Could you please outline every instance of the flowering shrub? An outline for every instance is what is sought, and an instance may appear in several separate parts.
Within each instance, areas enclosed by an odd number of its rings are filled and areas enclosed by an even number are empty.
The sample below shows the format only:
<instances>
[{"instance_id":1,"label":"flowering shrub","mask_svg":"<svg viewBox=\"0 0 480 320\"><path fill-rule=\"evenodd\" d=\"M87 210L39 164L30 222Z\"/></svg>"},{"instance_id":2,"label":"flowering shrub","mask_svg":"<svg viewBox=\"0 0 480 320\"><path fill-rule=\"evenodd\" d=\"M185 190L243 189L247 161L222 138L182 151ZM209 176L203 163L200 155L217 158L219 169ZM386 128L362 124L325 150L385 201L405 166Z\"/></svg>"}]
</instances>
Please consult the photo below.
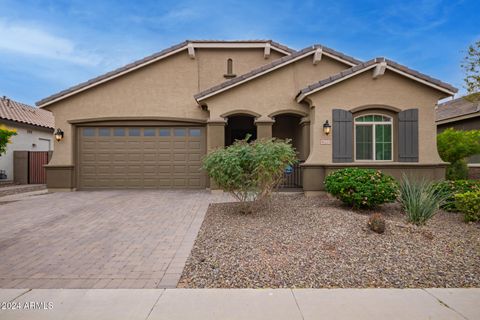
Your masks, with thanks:
<instances>
[{"instance_id":1,"label":"flowering shrub","mask_svg":"<svg viewBox=\"0 0 480 320\"><path fill-rule=\"evenodd\" d=\"M476 180L456 180L452 181L447 179L446 181L442 181L435 184L437 192L445 195L446 199L444 203L441 208L447 211L457 211L456 204L455 195L468 192L473 192L480 191L480 181Z\"/></svg>"},{"instance_id":2,"label":"flowering shrub","mask_svg":"<svg viewBox=\"0 0 480 320\"><path fill-rule=\"evenodd\" d=\"M397 194L398 186L394 178L381 172L381 171L372 169L350 168L345 168L333 172L326 177L325 182L325 190L346 204L354 208L373 208L379 205L390 202L394 202Z\"/></svg>"},{"instance_id":3,"label":"flowering shrub","mask_svg":"<svg viewBox=\"0 0 480 320\"><path fill-rule=\"evenodd\" d=\"M465 222L480 221L480 191L473 192L469 192L457 194L455 195L456 205L457 210L463 213Z\"/></svg>"}]
</instances>

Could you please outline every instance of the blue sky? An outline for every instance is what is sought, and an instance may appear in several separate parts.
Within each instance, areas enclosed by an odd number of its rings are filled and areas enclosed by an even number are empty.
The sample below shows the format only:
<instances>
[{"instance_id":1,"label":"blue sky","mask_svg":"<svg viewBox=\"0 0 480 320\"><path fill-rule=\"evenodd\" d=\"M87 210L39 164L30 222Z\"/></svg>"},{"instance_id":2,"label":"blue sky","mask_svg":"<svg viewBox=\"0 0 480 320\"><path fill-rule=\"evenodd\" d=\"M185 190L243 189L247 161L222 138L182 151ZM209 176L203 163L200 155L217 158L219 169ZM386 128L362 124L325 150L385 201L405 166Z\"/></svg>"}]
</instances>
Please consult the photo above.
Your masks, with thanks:
<instances>
[{"instance_id":1,"label":"blue sky","mask_svg":"<svg viewBox=\"0 0 480 320\"><path fill-rule=\"evenodd\" d=\"M340 0L318 1L227 1L169 1L101 1L72 0L68 1L0 0L0 94L30 104L56 92L187 39L271 39L297 49L318 43L364 60L379 56L384 56L454 85L463 91L463 72L459 66L467 46L480 38L480 0L453 1L428 0L368 1L348 1Z\"/></svg>"}]
</instances>

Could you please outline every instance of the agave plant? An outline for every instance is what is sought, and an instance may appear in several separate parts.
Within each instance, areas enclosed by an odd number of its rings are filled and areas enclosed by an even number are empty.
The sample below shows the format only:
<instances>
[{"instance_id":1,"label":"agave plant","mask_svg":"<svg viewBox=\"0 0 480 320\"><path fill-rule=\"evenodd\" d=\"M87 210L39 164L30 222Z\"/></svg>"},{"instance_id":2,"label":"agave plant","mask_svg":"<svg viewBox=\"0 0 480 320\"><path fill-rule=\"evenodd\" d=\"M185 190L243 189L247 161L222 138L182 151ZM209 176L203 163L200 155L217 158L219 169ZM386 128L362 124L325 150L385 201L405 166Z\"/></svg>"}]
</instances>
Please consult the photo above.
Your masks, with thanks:
<instances>
[{"instance_id":1,"label":"agave plant","mask_svg":"<svg viewBox=\"0 0 480 320\"><path fill-rule=\"evenodd\" d=\"M446 200L446 195L438 192L434 184L424 179L420 180L413 180L409 178L404 173L399 190L399 201L407 215L408 222L418 225L424 224L436 214L439 208Z\"/></svg>"}]
</instances>

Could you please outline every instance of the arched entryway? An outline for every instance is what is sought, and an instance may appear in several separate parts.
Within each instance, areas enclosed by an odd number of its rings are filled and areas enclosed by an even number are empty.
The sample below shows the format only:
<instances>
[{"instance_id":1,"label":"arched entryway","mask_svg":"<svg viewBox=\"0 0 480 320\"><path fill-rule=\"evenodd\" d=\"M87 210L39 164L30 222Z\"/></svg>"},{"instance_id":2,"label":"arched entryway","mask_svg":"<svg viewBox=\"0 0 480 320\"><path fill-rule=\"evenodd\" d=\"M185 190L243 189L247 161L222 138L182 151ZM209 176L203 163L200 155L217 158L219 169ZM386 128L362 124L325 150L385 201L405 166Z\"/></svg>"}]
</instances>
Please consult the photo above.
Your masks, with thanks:
<instances>
[{"instance_id":1,"label":"arched entryway","mask_svg":"<svg viewBox=\"0 0 480 320\"><path fill-rule=\"evenodd\" d=\"M241 114L232 115L227 117L227 124L225 127L225 146L228 146L232 144L237 140L243 140L247 135L251 135L249 141L254 141L257 137L257 128L255 124L255 117L250 115Z\"/></svg>"},{"instance_id":2,"label":"arched entryway","mask_svg":"<svg viewBox=\"0 0 480 320\"><path fill-rule=\"evenodd\" d=\"M285 180L282 185L283 188L302 188L301 173L301 169L300 164L308 158L309 150L309 128L304 120L305 118L299 114L289 113L283 113L273 116L275 121L272 126L272 137L278 138L283 140L290 139L292 145L296 150L299 163L285 171Z\"/></svg>"}]
</instances>

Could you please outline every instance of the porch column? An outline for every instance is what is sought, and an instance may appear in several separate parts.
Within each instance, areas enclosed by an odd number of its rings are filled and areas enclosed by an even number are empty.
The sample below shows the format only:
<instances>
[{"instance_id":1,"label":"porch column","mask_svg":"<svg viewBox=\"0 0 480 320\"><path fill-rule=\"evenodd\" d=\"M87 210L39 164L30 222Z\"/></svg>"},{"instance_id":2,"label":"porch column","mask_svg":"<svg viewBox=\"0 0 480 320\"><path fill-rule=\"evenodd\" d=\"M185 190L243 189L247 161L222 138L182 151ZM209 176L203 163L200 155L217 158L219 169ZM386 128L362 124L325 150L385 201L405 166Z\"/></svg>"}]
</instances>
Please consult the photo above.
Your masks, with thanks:
<instances>
[{"instance_id":1,"label":"porch column","mask_svg":"<svg viewBox=\"0 0 480 320\"><path fill-rule=\"evenodd\" d=\"M300 136L299 151L299 158L301 161L305 161L308 157L310 153L310 121L309 117L303 117L300 121L299 125L300 127Z\"/></svg>"},{"instance_id":2,"label":"porch column","mask_svg":"<svg viewBox=\"0 0 480 320\"><path fill-rule=\"evenodd\" d=\"M225 146L225 130L226 120L222 118L215 119L211 119L207 121L207 154L214 150ZM219 190L218 186L216 186L214 182L207 177L207 184L211 190Z\"/></svg>"},{"instance_id":3,"label":"porch column","mask_svg":"<svg viewBox=\"0 0 480 320\"><path fill-rule=\"evenodd\" d=\"M257 139L267 139L272 138L272 127L275 120L267 116L263 116L261 117L260 117L255 120L255 124L257 128Z\"/></svg>"}]
</instances>

